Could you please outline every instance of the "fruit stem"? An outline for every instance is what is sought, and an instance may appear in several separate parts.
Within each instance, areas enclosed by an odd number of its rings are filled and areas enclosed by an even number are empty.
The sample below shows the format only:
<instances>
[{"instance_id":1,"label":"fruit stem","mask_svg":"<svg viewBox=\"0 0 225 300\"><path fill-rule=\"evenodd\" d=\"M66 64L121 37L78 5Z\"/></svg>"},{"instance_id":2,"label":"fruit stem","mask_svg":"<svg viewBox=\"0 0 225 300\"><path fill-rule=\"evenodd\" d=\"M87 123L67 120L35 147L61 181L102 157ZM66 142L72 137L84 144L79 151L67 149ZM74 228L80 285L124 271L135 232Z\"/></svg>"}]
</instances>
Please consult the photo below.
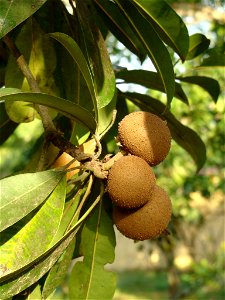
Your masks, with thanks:
<instances>
[{"instance_id":1,"label":"fruit stem","mask_svg":"<svg viewBox=\"0 0 225 300\"><path fill-rule=\"evenodd\" d=\"M95 207L101 200L103 196L104 192L104 187L103 183L101 183L100 188L100 193L92 204L89 208L77 222L74 226L74 228L78 226L91 212ZM83 202L83 199L82 200Z\"/></svg>"},{"instance_id":2,"label":"fruit stem","mask_svg":"<svg viewBox=\"0 0 225 300\"><path fill-rule=\"evenodd\" d=\"M89 195L90 195L92 186L94 181L93 178L92 174L89 179L88 185L84 195L76 211L71 220L67 230L68 231L70 230L71 226L76 218L78 218L81 210L85 202Z\"/></svg>"},{"instance_id":3,"label":"fruit stem","mask_svg":"<svg viewBox=\"0 0 225 300\"><path fill-rule=\"evenodd\" d=\"M119 152L114 155L116 156L114 156L105 163L103 163L102 168L104 171L108 171L113 165L114 163L122 157L127 154L124 150L120 150Z\"/></svg>"}]
</instances>

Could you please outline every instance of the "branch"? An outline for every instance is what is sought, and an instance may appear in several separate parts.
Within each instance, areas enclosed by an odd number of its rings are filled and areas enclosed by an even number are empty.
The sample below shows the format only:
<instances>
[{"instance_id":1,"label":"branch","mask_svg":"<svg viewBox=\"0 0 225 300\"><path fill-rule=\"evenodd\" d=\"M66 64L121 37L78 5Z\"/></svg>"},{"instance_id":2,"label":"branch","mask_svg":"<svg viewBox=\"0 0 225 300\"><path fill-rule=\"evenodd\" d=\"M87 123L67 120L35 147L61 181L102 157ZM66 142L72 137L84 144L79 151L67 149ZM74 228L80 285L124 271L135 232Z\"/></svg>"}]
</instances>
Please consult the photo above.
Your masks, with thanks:
<instances>
[{"instance_id":1,"label":"branch","mask_svg":"<svg viewBox=\"0 0 225 300\"><path fill-rule=\"evenodd\" d=\"M42 105L36 105L38 111L41 117L46 136L46 146L51 142L62 151L67 153L79 161L87 159L91 157L82 152L80 148L75 147L72 143L65 139L62 134L58 132L49 114L48 108ZM7 34L4 38L4 41L12 53L12 54L16 59L18 65L21 71L27 80L31 91L40 93L41 91L37 83L37 82L29 68L29 67L24 57L19 50L13 41ZM42 159L43 161L43 156Z\"/></svg>"},{"instance_id":2,"label":"branch","mask_svg":"<svg viewBox=\"0 0 225 300\"><path fill-rule=\"evenodd\" d=\"M6 35L4 38L4 41L10 50L17 61L17 63L21 71L27 80L30 87L31 91L36 92L41 92L41 91L33 75L30 70L28 65L25 60L23 55L22 55L17 47L13 41L10 37ZM40 105L36 105L37 109L40 115L42 120L43 126L46 132L52 131L56 131L56 129L52 120L49 114L48 109L47 107Z\"/></svg>"}]
</instances>

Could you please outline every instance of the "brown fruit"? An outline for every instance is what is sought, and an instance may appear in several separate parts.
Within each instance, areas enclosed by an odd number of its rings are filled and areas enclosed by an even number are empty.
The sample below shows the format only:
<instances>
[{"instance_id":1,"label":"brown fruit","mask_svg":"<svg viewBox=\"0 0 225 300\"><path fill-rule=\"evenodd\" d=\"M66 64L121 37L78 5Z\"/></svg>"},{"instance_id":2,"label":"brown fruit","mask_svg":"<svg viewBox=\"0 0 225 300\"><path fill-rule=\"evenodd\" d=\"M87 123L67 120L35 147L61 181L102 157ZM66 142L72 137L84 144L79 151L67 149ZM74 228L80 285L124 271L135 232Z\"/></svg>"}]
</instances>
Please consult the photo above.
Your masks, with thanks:
<instances>
[{"instance_id":1,"label":"brown fruit","mask_svg":"<svg viewBox=\"0 0 225 300\"><path fill-rule=\"evenodd\" d=\"M147 161L151 166L155 166L165 159L170 149L171 143L171 136L170 131L165 121L155 115L148 112L138 111L139 112L134 112L124 117L124 119L119 123L118 130L119 138L122 145L125 149L132 154L140 157Z\"/></svg>"},{"instance_id":2,"label":"brown fruit","mask_svg":"<svg viewBox=\"0 0 225 300\"><path fill-rule=\"evenodd\" d=\"M152 193L149 201L145 205L138 209L132 210L127 210L116 207L114 207L113 215L113 219L115 224L117 228L122 234L131 239L136 240L140 240L153 239L159 236L167 227L171 217L172 209L172 205L170 200L166 192L159 186L155 186L153 193Z\"/></svg>"},{"instance_id":3,"label":"brown fruit","mask_svg":"<svg viewBox=\"0 0 225 300\"><path fill-rule=\"evenodd\" d=\"M118 206L126 208L134 208L139 207L143 205L148 201L151 194L155 185L156 179L151 167L142 158L132 155L124 156L114 163L109 172L107 183L107 187L109 195L113 203Z\"/></svg>"}]
</instances>

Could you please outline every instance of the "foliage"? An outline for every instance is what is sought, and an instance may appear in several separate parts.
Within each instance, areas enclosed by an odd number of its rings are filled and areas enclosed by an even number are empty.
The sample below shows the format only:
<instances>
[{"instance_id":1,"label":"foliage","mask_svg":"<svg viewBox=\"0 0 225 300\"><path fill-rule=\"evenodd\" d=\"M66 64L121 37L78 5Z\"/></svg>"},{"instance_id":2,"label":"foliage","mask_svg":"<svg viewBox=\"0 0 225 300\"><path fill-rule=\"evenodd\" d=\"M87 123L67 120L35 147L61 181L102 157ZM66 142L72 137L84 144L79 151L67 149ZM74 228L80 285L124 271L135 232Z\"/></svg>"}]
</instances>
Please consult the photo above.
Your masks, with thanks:
<instances>
[{"instance_id":1,"label":"foliage","mask_svg":"<svg viewBox=\"0 0 225 300\"><path fill-rule=\"evenodd\" d=\"M111 299L115 289L115 275L103 269L107 263L112 263L114 256L115 239L111 217L111 207L105 194L104 186L107 173L106 163L109 150L114 154L118 149L114 141L117 131L117 124L130 110L139 109L149 111L161 116L166 119L174 140L178 144L177 153L183 148L192 158L190 166L196 165L197 171L201 170L206 160L206 148L203 140L197 133L193 124L183 124L177 113L178 102L189 117L194 114L185 87L196 85L204 89L215 103L220 95L220 87L216 79L199 73L200 69L223 65L224 53L219 49L209 49L209 39L202 34L189 35L185 24L179 15L163 0L144 1L140 0L123 0L107 1L97 0L69 1L73 14L69 13L61 0L33 1L11 1L3 0L0 5L0 59L0 108L2 117L0 124L0 143L3 150L7 148L10 153L9 159L14 160L15 154L19 156L18 163L2 162L2 178L1 227L1 279L0 289L3 299L14 297L49 299L54 296L55 290L67 274L68 267L75 258L82 258L81 262L76 263L70 275L69 292L71 298L79 297L81 299L104 298ZM120 66L112 65L107 42L111 35L142 62L148 57L152 63L152 70L120 70ZM76 173L70 180L66 180L69 164L69 160L56 169L54 163L63 152L68 152L74 159ZM138 92L123 92L120 86L121 82L137 84L149 89L148 95ZM194 73L190 76L177 70L184 62ZM24 127L30 143L17 144L19 133L24 137ZM24 152L28 153L21 161L20 157ZM40 129L39 118L42 122L44 129Z\"/></svg>"}]
</instances>

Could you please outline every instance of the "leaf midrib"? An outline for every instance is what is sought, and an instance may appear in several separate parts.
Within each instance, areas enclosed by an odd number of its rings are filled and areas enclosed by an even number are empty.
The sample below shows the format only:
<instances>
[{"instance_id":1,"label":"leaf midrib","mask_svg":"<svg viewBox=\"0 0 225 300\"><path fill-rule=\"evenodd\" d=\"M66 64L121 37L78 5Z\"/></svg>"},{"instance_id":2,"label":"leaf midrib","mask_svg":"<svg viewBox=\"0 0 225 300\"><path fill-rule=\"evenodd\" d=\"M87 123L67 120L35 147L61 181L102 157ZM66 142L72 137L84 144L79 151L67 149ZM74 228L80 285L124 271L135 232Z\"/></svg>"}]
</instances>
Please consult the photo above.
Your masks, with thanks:
<instances>
[{"instance_id":1,"label":"leaf midrib","mask_svg":"<svg viewBox=\"0 0 225 300\"><path fill-rule=\"evenodd\" d=\"M8 205L9 205L13 203L18 199L19 199L25 195L40 187L40 186L46 184L48 181L52 180L53 177L52 177L47 180L32 188L24 193L18 197L16 197L11 201L6 203L5 205L1 206L0 205L0 209L2 209Z\"/></svg>"}]
</instances>

